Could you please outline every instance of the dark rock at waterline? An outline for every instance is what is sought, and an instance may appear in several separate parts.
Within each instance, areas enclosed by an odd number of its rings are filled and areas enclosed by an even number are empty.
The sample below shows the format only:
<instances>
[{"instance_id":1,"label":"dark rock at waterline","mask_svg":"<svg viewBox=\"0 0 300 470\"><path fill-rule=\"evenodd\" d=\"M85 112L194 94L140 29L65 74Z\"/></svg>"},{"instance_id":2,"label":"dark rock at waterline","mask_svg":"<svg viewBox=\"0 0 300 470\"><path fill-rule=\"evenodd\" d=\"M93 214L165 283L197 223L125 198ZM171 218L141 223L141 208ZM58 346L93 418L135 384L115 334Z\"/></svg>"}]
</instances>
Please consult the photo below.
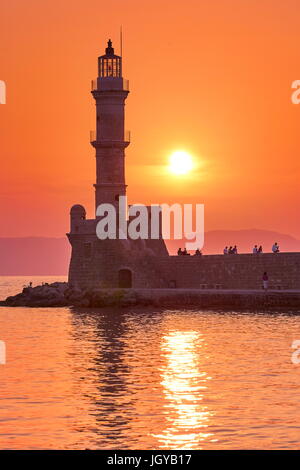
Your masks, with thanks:
<instances>
[{"instance_id":1,"label":"dark rock at waterline","mask_svg":"<svg viewBox=\"0 0 300 470\"><path fill-rule=\"evenodd\" d=\"M27 287L23 288L22 292L13 296L10 296L0 303L1 306L6 306L15 307L19 306L28 307L62 307L67 306L90 307L98 308L112 306L117 306L148 305L152 303L149 299L143 298L132 290L114 289L81 289L69 286L68 283L55 282L51 284L45 284L34 287Z\"/></svg>"},{"instance_id":2,"label":"dark rock at waterline","mask_svg":"<svg viewBox=\"0 0 300 470\"><path fill-rule=\"evenodd\" d=\"M5 301L1 301L0 305L14 307L18 306L31 307L58 307L71 306L88 308L117 307L151 306L169 308L195 308L236 310L247 309L253 311L258 310L265 311L300 310L300 291L271 291L267 292L256 290L212 290L190 289L106 289L94 288L80 289L71 286L67 283L56 282L51 284L44 284L40 286L24 288L21 293L8 297Z\"/></svg>"},{"instance_id":3,"label":"dark rock at waterline","mask_svg":"<svg viewBox=\"0 0 300 470\"><path fill-rule=\"evenodd\" d=\"M27 287L23 288L22 292L16 295L7 297L7 298L2 305L11 306L43 307L56 307L69 305L66 300L65 293L68 287L68 283L55 282L51 284L44 284L39 286L33 287Z\"/></svg>"}]
</instances>

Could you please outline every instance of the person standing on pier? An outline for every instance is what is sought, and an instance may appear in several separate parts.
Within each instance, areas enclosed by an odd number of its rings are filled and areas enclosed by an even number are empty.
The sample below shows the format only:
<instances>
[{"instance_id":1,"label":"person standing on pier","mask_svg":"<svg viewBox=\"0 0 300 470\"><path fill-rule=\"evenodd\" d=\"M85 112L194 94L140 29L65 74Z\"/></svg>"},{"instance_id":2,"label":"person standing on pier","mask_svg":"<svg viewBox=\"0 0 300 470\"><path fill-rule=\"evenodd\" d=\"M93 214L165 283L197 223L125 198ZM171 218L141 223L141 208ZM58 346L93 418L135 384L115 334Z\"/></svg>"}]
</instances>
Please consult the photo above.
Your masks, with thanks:
<instances>
[{"instance_id":1,"label":"person standing on pier","mask_svg":"<svg viewBox=\"0 0 300 470\"><path fill-rule=\"evenodd\" d=\"M263 288L265 291L268 290L268 277L267 272L264 272L262 279L263 283Z\"/></svg>"}]
</instances>

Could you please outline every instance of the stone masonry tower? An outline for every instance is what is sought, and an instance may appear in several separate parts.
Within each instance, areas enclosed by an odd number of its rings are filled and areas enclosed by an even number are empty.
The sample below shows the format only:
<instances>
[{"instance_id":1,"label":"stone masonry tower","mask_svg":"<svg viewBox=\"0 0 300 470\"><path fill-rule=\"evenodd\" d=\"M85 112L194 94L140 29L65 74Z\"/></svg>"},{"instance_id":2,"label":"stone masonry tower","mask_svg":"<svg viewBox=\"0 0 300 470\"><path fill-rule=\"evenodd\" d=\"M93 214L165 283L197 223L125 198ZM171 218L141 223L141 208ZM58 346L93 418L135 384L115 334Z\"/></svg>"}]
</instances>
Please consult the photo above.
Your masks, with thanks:
<instances>
[{"instance_id":1,"label":"stone masonry tower","mask_svg":"<svg viewBox=\"0 0 300 470\"><path fill-rule=\"evenodd\" d=\"M97 224L101 221L98 216L91 219L87 219L85 209L82 205L77 203L70 209L70 230L67 234L72 250L69 271L69 284L81 289L100 288L159 287L167 285L158 263L159 259L169 257L162 235L157 239L98 239L97 234ZM128 87L128 81L122 78L122 58L114 54L112 44L109 39L105 55L98 57L98 78L92 82L92 94L96 103L96 130L91 133L91 143L96 151L96 173L95 198L96 212L99 205L109 203L114 205L118 210L119 196L126 196L125 171L125 149L129 144L129 135L124 130L124 114L125 101L129 92ZM149 220L151 215L149 206L148 210Z\"/></svg>"},{"instance_id":2,"label":"stone masonry tower","mask_svg":"<svg viewBox=\"0 0 300 470\"><path fill-rule=\"evenodd\" d=\"M124 161L125 153L125 149L129 144L129 132L125 133L124 124L125 112L124 114L125 101L129 92L128 87L128 81L123 79L122 74L122 58L114 54L114 50L110 39L104 55L98 57L98 77L92 84L92 93L96 103L96 132L91 132L91 143L96 150L96 175L95 194L95 204L97 209L98 205L102 203L110 203L117 206L118 202L119 196L126 195L125 172L125 166Z\"/></svg>"}]
</instances>

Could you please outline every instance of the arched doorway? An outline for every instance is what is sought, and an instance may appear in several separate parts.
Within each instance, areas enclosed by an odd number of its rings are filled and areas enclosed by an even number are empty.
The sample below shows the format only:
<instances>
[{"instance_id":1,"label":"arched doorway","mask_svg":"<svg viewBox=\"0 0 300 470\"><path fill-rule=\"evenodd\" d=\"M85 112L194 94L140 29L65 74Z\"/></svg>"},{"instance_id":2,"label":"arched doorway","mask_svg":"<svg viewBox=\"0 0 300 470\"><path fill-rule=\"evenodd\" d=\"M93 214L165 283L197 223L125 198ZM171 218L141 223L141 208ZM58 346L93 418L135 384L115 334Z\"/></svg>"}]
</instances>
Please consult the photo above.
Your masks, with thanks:
<instances>
[{"instance_id":1,"label":"arched doorway","mask_svg":"<svg viewBox=\"0 0 300 470\"><path fill-rule=\"evenodd\" d=\"M131 288L132 286L132 274L131 270L127 269L120 269L118 275L119 273L119 277L118 282L120 288Z\"/></svg>"}]
</instances>

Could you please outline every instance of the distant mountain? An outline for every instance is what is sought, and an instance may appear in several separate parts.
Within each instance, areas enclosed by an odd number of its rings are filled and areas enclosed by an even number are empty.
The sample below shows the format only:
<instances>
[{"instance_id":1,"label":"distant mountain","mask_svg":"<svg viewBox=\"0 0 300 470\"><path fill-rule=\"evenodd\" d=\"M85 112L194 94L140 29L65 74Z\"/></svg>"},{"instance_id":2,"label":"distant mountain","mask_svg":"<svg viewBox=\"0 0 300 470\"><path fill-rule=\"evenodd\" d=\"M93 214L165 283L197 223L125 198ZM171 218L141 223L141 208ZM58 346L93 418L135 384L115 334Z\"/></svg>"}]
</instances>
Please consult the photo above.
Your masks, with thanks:
<instances>
[{"instance_id":1,"label":"distant mountain","mask_svg":"<svg viewBox=\"0 0 300 470\"><path fill-rule=\"evenodd\" d=\"M253 229L247 230L221 230L209 231L205 233L204 246L202 250L204 254L222 254L224 246L237 245L239 253L247 253L252 252L253 247L255 244L263 246L263 252L270 252L274 242L278 243L281 251L289 252L300 251L300 240L288 235L272 231ZM179 247L184 247L185 240L171 240L166 242L170 254L176 254Z\"/></svg>"},{"instance_id":2,"label":"distant mountain","mask_svg":"<svg viewBox=\"0 0 300 470\"><path fill-rule=\"evenodd\" d=\"M66 237L61 238L25 237L23 238L0 238L0 275L67 275L69 262L71 253L71 248ZM205 243L203 251L204 254L218 254L222 253L224 246L237 244L239 253L247 253L251 252L254 244L258 245L262 244L264 252L270 252L274 242L277 241L280 246L281 251L300 251L300 241L291 236L272 231L258 230L254 229L250 230L228 231L224 230L208 231L205 235ZM184 247L184 240L171 240L166 242L170 254L176 254L179 247Z\"/></svg>"},{"instance_id":3,"label":"distant mountain","mask_svg":"<svg viewBox=\"0 0 300 470\"><path fill-rule=\"evenodd\" d=\"M0 275L66 275L68 272L68 267L71 250L67 238L54 238L32 237L24 238L0 238Z\"/></svg>"}]
</instances>

